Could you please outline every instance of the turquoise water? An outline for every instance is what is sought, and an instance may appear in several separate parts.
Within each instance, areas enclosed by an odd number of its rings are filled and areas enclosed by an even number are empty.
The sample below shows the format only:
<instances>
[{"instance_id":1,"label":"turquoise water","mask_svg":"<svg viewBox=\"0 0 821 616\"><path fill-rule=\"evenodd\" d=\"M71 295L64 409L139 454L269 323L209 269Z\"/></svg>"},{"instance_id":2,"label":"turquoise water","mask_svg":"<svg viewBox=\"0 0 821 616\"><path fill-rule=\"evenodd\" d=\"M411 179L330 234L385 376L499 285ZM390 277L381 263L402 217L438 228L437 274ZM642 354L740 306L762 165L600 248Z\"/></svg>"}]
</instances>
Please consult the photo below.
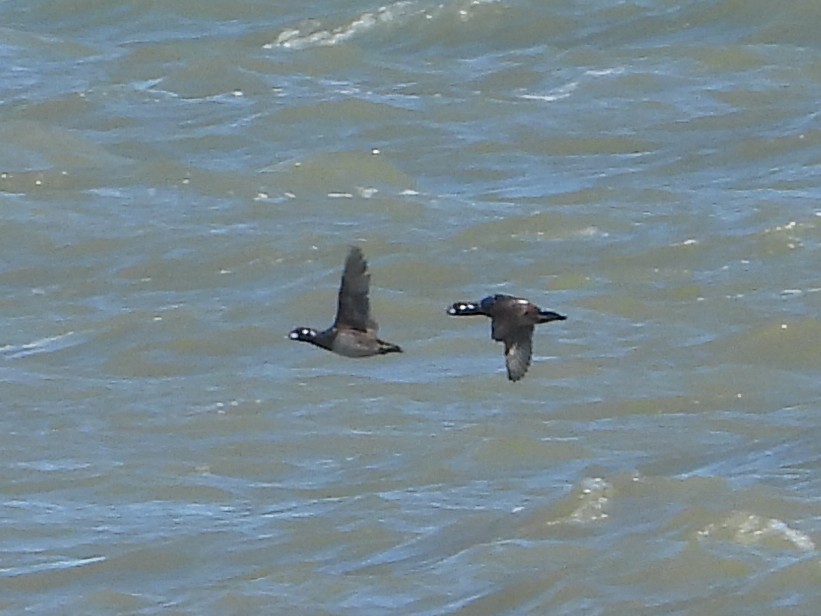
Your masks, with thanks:
<instances>
[{"instance_id":1,"label":"turquoise water","mask_svg":"<svg viewBox=\"0 0 821 616\"><path fill-rule=\"evenodd\" d=\"M819 600L821 331L821 172L819 4L807 1L778 6L756 2L409 2L391 4L231 2L7 2L0 4L0 138L0 400L3 533L0 537L0 609L3 613L166 614L814 614ZM293 326L331 324L342 263L349 244L362 245L372 272L371 304L383 338L402 345L405 354L353 361L286 339ZM497 292L518 294L570 318L538 328L526 379L511 385L486 321L447 317L447 305Z\"/></svg>"}]
</instances>

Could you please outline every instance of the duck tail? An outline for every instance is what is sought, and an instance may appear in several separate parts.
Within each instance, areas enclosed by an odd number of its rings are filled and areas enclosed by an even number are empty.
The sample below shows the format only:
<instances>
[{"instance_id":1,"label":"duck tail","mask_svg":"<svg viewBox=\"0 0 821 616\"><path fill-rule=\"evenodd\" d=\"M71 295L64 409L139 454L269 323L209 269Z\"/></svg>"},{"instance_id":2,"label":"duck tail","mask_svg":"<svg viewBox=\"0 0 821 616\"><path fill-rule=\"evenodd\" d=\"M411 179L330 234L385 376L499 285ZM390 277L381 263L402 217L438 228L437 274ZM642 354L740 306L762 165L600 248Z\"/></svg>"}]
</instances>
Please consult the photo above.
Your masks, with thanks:
<instances>
[{"instance_id":1,"label":"duck tail","mask_svg":"<svg viewBox=\"0 0 821 616\"><path fill-rule=\"evenodd\" d=\"M540 311L538 324L547 323L553 321L562 320L566 320L567 317L558 313L550 311Z\"/></svg>"}]
</instances>

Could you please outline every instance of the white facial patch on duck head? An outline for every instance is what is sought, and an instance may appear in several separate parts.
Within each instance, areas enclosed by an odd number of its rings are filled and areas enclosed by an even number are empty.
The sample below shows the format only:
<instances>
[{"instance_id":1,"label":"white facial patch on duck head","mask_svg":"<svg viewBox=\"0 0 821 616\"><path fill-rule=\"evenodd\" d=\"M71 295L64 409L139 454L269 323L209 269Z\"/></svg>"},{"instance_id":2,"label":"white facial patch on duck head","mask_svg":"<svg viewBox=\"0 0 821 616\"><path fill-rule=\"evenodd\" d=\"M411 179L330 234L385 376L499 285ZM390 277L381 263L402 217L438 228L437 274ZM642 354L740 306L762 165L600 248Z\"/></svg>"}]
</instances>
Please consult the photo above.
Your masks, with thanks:
<instances>
[{"instance_id":1,"label":"white facial patch on duck head","mask_svg":"<svg viewBox=\"0 0 821 616\"><path fill-rule=\"evenodd\" d=\"M289 334L289 338L293 340L299 340L303 338L307 338L315 336L315 331L309 328L300 328L293 331Z\"/></svg>"}]
</instances>

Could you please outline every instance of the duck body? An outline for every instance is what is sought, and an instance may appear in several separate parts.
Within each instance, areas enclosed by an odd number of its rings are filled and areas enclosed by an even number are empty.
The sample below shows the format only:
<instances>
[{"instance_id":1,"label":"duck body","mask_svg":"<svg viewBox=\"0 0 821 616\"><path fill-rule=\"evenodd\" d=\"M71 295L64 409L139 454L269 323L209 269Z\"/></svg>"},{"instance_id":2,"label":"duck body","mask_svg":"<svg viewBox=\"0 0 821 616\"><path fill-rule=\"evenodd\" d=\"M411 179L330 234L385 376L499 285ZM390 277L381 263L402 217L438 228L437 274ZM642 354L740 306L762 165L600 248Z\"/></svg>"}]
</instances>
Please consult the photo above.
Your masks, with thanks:
<instances>
[{"instance_id":1,"label":"duck body","mask_svg":"<svg viewBox=\"0 0 821 616\"><path fill-rule=\"evenodd\" d=\"M446 312L453 316L486 316L491 318L491 339L505 343L505 353L506 365L509 381L518 381L525 375L531 362L532 352L532 337L535 325L566 319L564 315L551 311L545 311L526 299L502 294L497 294L486 297L478 302L457 302L451 305Z\"/></svg>"},{"instance_id":2,"label":"duck body","mask_svg":"<svg viewBox=\"0 0 821 616\"><path fill-rule=\"evenodd\" d=\"M370 275L367 270L367 263L360 248L351 246L345 262L339 291L336 318L330 327L322 331L307 327L300 327L290 331L289 338L296 341L307 342L316 346L346 357L359 358L403 351L399 346L377 338L378 324L370 317L369 294Z\"/></svg>"},{"instance_id":3,"label":"duck body","mask_svg":"<svg viewBox=\"0 0 821 616\"><path fill-rule=\"evenodd\" d=\"M362 332L357 330L345 329L340 330L333 326L319 333L311 328L298 328L292 331L289 337L293 340L303 341L346 357L359 358L396 352L403 352L399 346L382 340L367 332Z\"/></svg>"}]
</instances>

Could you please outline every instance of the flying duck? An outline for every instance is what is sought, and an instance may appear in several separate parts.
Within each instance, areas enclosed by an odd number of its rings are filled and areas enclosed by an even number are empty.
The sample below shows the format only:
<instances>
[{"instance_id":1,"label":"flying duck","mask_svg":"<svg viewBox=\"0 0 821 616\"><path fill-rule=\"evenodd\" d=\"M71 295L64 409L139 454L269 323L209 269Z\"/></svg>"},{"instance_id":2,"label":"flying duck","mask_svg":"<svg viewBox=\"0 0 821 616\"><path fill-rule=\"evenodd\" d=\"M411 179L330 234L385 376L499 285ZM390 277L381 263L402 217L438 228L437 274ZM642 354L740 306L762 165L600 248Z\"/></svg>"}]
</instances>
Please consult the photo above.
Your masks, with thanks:
<instances>
[{"instance_id":1,"label":"flying duck","mask_svg":"<svg viewBox=\"0 0 821 616\"><path fill-rule=\"evenodd\" d=\"M565 320L566 316L550 311L544 311L526 299L501 294L485 297L480 302L456 302L446 311L453 316L468 316L483 315L491 318L491 339L505 343L505 356L508 378L515 382L522 378L527 371L531 361L532 351L532 337L535 325L560 320Z\"/></svg>"},{"instance_id":2,"label":"flying duck","mask_svg":"<svg viewBox=\"0 0 821 616\"><path fill-rule=\"evenodd\" d=\"M321 332L309 327L299 327L290 332L289 339L306 342L346 357L359 358L403 351L399 346L377 338L378 324L371 318L368 294L369 290L370 276L367 270L367 264L360 247L351 247L346 259L339 289L337 313L333 325Z\"/></svg>"}]
</instances>

